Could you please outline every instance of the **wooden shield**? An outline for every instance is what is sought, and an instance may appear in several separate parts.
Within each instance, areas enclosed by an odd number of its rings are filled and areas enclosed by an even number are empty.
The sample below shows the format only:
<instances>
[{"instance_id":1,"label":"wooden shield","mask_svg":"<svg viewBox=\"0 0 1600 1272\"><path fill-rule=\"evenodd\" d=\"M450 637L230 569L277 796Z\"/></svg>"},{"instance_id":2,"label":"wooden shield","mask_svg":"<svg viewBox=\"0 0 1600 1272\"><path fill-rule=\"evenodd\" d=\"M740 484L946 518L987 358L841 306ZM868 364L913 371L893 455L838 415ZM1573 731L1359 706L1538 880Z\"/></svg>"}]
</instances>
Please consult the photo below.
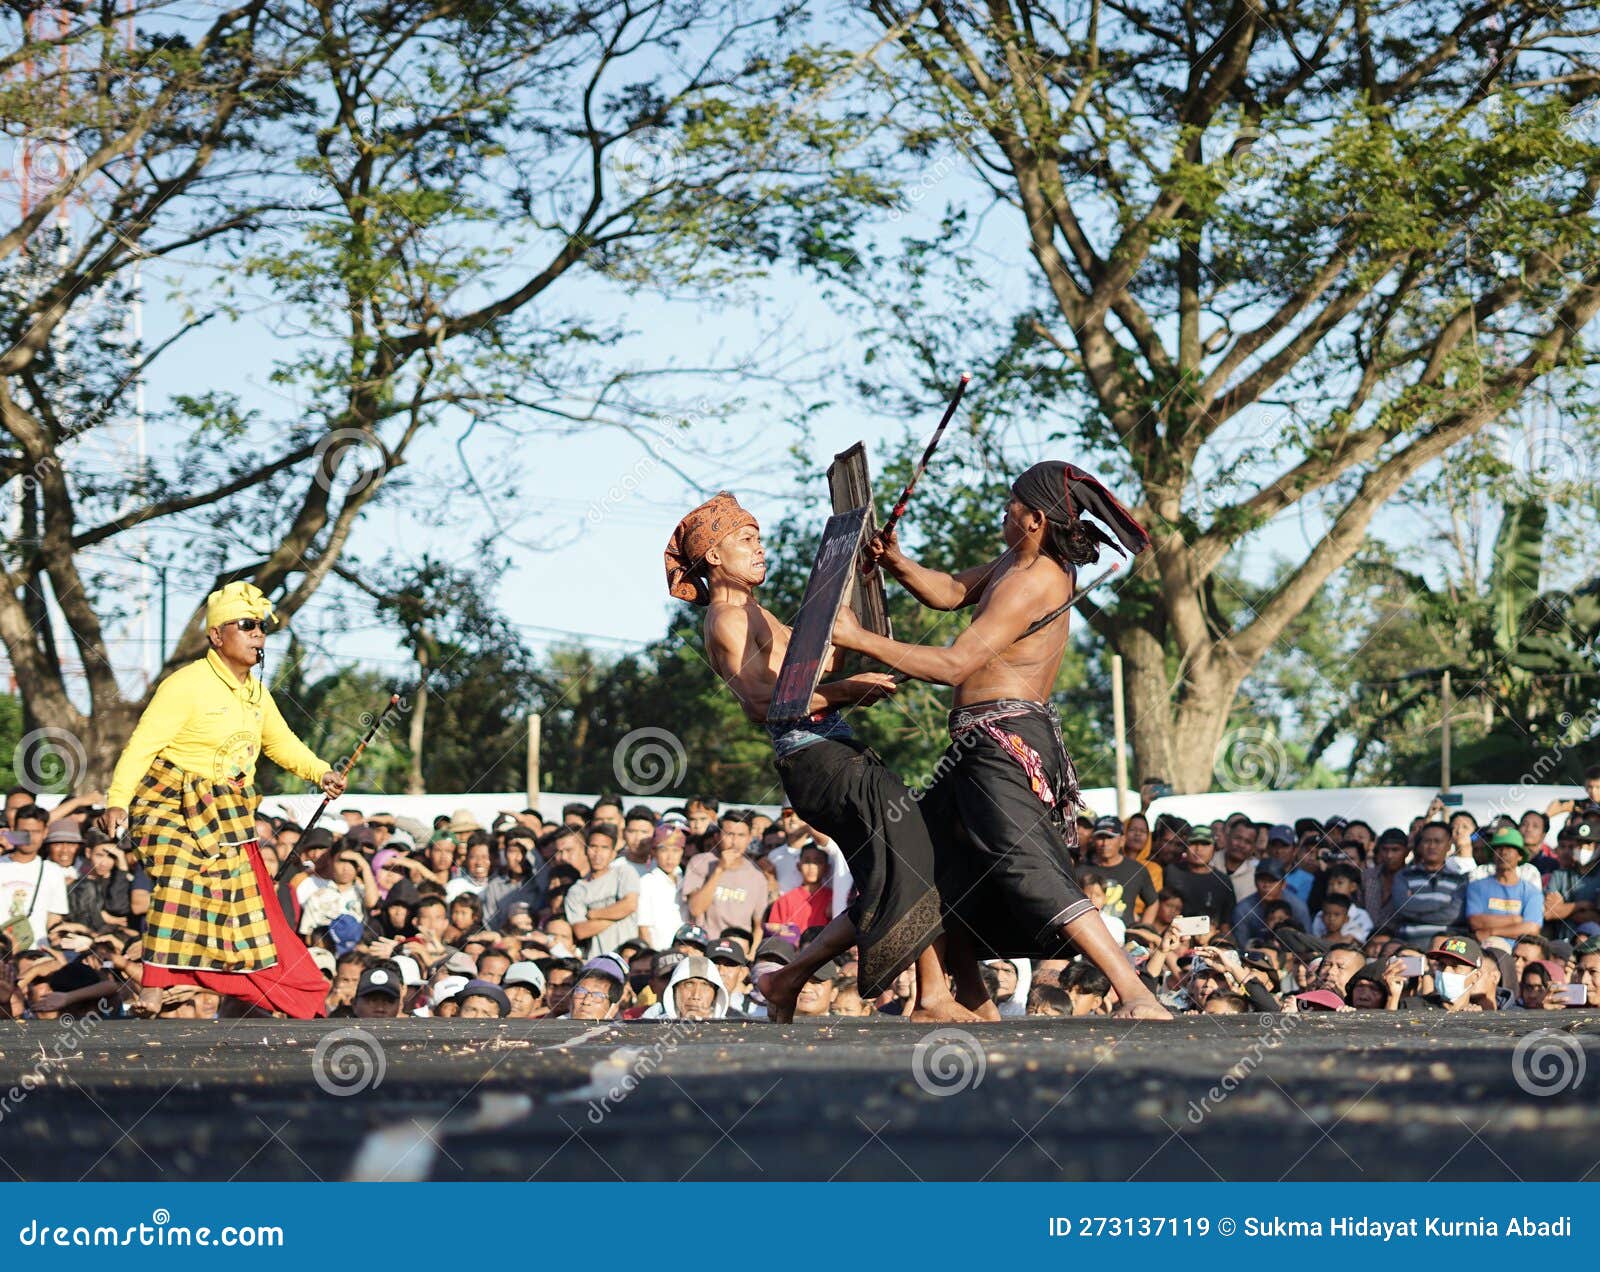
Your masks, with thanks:
<instances>
[{"instance_id":1,"label":"wooden shield","mask_svg":"<svg viewBox=\"0 0 1600 1272\"><path fill-rule=\"evenodd\" d=\"M790 642L767 714L770 721L797 719L809 714L809 702L821 679L831 646L831 629L857 572L858 555L866 534L868 508L860 507L831 517L826 524L801 606L792 628Z\"/></svg>"},{"instance_id":2,"label":"wooden shield","mask_svg":"<svg viewBox=\"0 0 1600 1272\"><path fill-rule=\"evenodd\" d=\"M866 508L867 520L863 543L877 532L878 524L871 492L869 467L864 443L859 442L835 456L827 472L833 513L837 514L860 508ZM857 571L845 601L854 608L863 627L879 636L892 637L893 633L888 615L882 570L875 570L864 577Z\"/></svg>"}]
</instances>

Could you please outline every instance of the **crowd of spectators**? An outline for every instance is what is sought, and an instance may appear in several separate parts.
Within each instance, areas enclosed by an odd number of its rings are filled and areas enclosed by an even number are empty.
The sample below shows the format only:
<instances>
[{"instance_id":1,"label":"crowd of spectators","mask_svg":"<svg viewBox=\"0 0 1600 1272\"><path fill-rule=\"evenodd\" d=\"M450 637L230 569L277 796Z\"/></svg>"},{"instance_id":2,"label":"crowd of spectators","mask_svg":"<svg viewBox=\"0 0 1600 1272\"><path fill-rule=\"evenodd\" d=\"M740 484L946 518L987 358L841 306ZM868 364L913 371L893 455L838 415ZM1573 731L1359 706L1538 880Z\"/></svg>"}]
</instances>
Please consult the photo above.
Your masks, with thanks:
<instances>
[{"instance_id":1,"label":"crowd of spectators","mask_svg":"<svg viewBox=\"0 0 1600 1272\"><path fill-rule=\"evenodd\" d=\"M609 798L565 807L560 822L546 823L534 809L503 813L484 827L465 809L429 825L354 809L310 830L263 814L255 827L269 872L290 863L277 896L328 982L328 1014L360 1018L764 1019L760 973L788 961L847 904L852 883L842 853L785 807L777 819L696 799L662 812ZM1198 826L1171 815L1080 816L1071 870L1147 983L1173 1011L1209 1013L1366 1010L1541 1011L1600 1008L1600 767L1586 772L1583 796L1484 824L1438 799L1405 827L1378 828L1344 817L1265 825L1241 814ZM10 852L0 860L0 1017L129 1016L141 981L141 933L152 887L138 862L96 827L94 793L43 810L26 789L8 793L4 817ZM991 959L981 973L1001 1018L1105 1014L1117 1005L1106 975L1084 959ZM914 969L881 996L863 998L852 955L820 966L800 996L796 1018L901 1016L916 999ZM206 990L167 989L162 1018L211 1019L245 1009Z\"/></svg>"}]
</instances>

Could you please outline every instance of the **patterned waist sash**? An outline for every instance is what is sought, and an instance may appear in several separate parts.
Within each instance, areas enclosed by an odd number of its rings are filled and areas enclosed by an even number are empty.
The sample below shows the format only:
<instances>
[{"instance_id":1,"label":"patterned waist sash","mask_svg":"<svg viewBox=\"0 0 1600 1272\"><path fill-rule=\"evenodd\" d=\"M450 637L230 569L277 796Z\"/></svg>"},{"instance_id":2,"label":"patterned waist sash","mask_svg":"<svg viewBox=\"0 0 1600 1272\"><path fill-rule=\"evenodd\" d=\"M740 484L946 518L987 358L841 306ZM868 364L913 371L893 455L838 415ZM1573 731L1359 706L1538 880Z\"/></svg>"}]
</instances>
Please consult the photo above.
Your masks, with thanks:
<instances>
[{"instance_id":1,"label":"patterned waist sash","mask_svg":"<svg viewBox=\"0 0 1600 1272\"><path fill-rule=\"evenodd\" d=\"M1079 778L1062 736L1058 712L1051 705L1027 700L1001 699L956 708L949 714L949 731L953 742L960 744L979 733L993 740L1005 754L1022 768L1036 797L1047 807L1064 817L1082 805ZM1048 729L1054 741L1060 764L1060 790L1052 783L1044 758L1022 735L1003 727L1005 721L1031 720Z\"/></svg>"},{"instance_id":2,"label":"patterned waist sash","mask_svg":"<svg viewBox=\"0 0 1600 1272\"><path fill-rule=\"evenodd\" d=\"M276 954L258 883L246 849L255 841L253 786L211 782L158 756L138 785L129 811L132 846L154 883L145 939L146 962L162 967L223 972L252 972L275 966Z\"/></svg>"}]
</instances>

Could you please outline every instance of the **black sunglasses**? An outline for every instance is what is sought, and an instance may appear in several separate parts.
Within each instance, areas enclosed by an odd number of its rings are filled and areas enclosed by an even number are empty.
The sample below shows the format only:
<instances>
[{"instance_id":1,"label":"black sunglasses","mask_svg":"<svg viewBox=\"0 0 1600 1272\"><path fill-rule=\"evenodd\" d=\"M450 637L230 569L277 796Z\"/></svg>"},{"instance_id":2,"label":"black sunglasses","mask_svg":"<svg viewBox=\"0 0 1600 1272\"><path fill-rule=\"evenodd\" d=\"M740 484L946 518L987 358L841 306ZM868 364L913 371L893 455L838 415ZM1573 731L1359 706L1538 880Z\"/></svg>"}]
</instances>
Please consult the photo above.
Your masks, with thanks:
<instances>
[{"instance_id":1,"label":"black sunglasses","mask_svg":"<svg viewBox=\"0 0 1600 1272\"><path fill-rule=\"evenodd\" d=\"M270 630L271 620L265 619L246 618L233 621L233 625L242 633L249 633L260 629L264 634Z\"/></svg>"}]
</instances>

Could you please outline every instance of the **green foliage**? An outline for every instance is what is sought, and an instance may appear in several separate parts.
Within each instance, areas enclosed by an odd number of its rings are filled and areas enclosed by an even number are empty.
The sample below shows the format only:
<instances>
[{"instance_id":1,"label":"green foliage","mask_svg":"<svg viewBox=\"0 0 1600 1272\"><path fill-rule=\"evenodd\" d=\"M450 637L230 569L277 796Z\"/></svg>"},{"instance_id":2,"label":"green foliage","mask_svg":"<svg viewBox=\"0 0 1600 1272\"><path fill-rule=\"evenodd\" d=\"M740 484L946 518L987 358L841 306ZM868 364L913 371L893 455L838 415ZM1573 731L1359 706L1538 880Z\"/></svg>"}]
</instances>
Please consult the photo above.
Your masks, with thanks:
<instances>
[{"instance_id":1,"label":"green foliage","mask_svg":"<svg viewBox=\"0 0 1600 1272\"><path fill-rule=\"evenodd\" d=\"M1600 576L1572 589L1542 589L1544 542L1549 513L1544 491L1505 504L1493 547L1491 568L1483 584L1456 578L1434 586L1418 574L1380 560L1366 562L1353 581L1351 603L1365 603L1372 619L1357 631L1362 656L1346 700L1313 745L1318 752L1342 732L1355 739L1348 772L1381 781L1430 782L1438 780L1443 673L1451 673L1453 699L1452 782L1511 781L1552 760L1556 764L1534 780L1576 780L1584 765L1600 758L1600 735L1592 710L1600 682Z\"/></svg>"},{"instance_id":2,"label":"green foliage","mask_svg":"<svg viewBox=\"0 0 1600 1272\"><path fill-rule=\"evenodd\" d=\"M1012 469L1037 456L1042 434L1126 492L1160 548L1096 624L1141 670L1132 710L1142 765L1158 765L1184 789L1202 789L1211 767L1200 746L1178 755L1173 740L1218 736L1242 678L1269 659L1317 591L1359 550L1383 503L1473 448L1474 439L1550 381L1587 382L1559 423L1594 447L1592 374L1595 270L1600 259L1600 79L1570 72L1571 31L1593 25L1587 0L1523 9L1450 3L1380 9L1346 0L1263 9L1224 3L1061 6L1014 1L920 12L876 1L868 7L897 51L877 64L886 118L900 131L903 211L923 213L895 245L878 236L864 247L874 266L850 279L869 344L862 373L889 405L968 366L979 369L968 407ZM1264 550L1279 566L1273 588L1222 625L1214 580L1243 573L1246 556ZM1319 528L1293 559L1276 533L1299 517Z\"/></svg>"},{"instance_id":3,"label":"green foliage","mask_svg":"<svg viewBox=\"0 0 1600 1272\"><path fill-rule=\"evenodd\" d=\"M14 752L24 732L24 719L22 699L18 694L6 693L0 695L0 774L14 772Z\"/></svg>"}]
</instances>

